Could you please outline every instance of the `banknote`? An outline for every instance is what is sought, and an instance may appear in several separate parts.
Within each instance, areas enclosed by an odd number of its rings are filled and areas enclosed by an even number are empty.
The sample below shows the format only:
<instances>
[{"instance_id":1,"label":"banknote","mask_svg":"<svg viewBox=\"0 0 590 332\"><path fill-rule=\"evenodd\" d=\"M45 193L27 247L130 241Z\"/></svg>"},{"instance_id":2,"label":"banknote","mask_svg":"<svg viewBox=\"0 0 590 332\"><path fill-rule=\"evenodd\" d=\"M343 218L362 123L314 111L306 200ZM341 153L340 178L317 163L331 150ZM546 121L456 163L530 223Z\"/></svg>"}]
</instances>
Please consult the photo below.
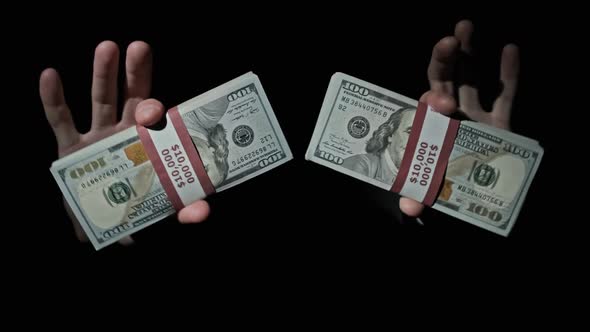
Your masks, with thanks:
<instances>
[{"instance_id":1,"label":"banknote","mask_svg":"<svg viewBox=\"0 0 590 332\"><path fill-rule=\"evenodd\" d=\"M167 147L164 138L147 142L142 140L141 133L147 129L139 127L131 127L54 162L50 169L66 200L91 242L97 250L115 242L175 213L175 201L171 195L179 195L176 200L181 206L206 196L203 183L198 177L198 170L182 142L172 143ZM185 102L172 109L168 114L174 110L186 129L188 144L192 144L198 153L199 165L206 173L207 182L214 192L221 192L268 171L292 159L292 154L258 77L250 72L214 89ZM151 150L161 153L161 160L150 159ZM162 179L176 189L168 192ZM152 130L152 137L156 137L162 131Z\"/></svg>"},{"instance_id":2,"label":"banknote","mask_svg":"<svg viewBox=\"0 0 590 332\"><path fill-rule=\"evenodd\" d=\"M510 132L472 121L455 121L431 111L420 111L422 104L415 100L342 73L335 73L331 80L306 154L306 159L335 170L383 189L397 192L425 202L430 194L432 208L501 235L508 236L516 221L530 185L534 177L543 155L543 149L537 141ZM426 143L423 138L434 140L437 135L441 137L439 144ZM412 141L412 131L420 130L419 137ZM439 158L446 146L447 151L444 159ZM415 123L419 113L426 117ZM424 185L434 183L430 192ZM413 144L412 152L405 151ZM440 117L429 122L429 117ZM441 121L445 123L444 127L439 126ZM441 179L436 181L437 173Z\"/></svg>"}]
</instances>

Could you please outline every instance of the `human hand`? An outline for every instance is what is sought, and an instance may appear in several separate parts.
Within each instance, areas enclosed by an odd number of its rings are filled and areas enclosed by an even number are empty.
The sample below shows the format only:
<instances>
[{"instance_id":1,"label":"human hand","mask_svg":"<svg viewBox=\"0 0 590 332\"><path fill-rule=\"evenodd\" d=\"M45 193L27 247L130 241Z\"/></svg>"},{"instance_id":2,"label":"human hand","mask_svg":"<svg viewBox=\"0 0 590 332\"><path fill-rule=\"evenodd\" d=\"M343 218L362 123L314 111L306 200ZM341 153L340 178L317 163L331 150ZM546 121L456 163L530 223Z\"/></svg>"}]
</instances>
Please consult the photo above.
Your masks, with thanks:
<instances>
[{"instance_id":1,"label":"human hand","mask_svg":"<svg viewBox=\"0 0 590 332\"><path fill-rule=\"evenodd\" d=\"M453 80L453 72L459 51L464 52L467 56L471 56L473 51L471 40L473 32L473 23L467 20L462 20L455 27L454 36L449 36L442 39L434 46L428 70L428 77L431 90L425 93L419 100L429 104L440 113L451 115L456 109L454 98L455 88L458 88L459 111L472 120L504 129L510 130L510 116L514 97L517 87L519 68L519 53L517 45L509 44L504 47L501 58L500 80L504 87L492 106L492 110L488 112L482 108L479 99L478 89L463 82L457 87ZM402 197L399 202L401 211L409 216L418 217L424 209L424 205L410 198Z\"/></svg>"},{"instance_id":2,"label":"human hand","mask_svg":"<svg viewBox=\"0 0 590 332\"><path fill-rule=\"evenodd\" d=\"M125 96L121 119L117 122L117 85L119 61L119 48L113 41L104 41L98 45L95 51L91 94L92 104L92 122L90 131L83 134L78 132L73 121L71 112L65 100L63 86L58 72L52 68L45 69L40 76L39 88L41 100L44 108L45 114L57 140L58 154L60 158L111 135L136 124L147 125L157 122L164 113L160 103L154 100L148 100L141 104L150 94L152 74L152 57L149 45L144 42L138 41L131 43L127 49L125 65ZM199 201L181 211L178 215L180 222L198 222L203 220L209 215L209 205L204 201ZM89 241L66 202L66 208L75 228L76 235L80 241ZM125 238L119 242L125 244L132 243L131 238ZM142 104L142 114L135 114L137 106Z\"/></svg>"}]
</instances>

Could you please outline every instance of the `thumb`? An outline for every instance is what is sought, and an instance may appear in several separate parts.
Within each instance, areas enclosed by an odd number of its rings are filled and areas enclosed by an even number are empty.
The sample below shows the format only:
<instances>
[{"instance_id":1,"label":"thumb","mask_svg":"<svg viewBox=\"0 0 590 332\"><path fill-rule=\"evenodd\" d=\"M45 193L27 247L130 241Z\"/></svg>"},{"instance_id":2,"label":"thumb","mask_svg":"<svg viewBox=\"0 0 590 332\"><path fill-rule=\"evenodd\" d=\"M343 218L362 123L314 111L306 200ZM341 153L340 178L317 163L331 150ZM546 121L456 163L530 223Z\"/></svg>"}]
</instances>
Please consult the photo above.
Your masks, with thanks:
<instances>
[{"instance_id":1,"label":"thumb","mask_svg":"<svg viewBox=\"0 0 590 332\"><path fill-rule=\"evenodd\" d=\"M139 103L136 108L135 117L136 121L139 125L146 126L150 126L158 123L165 113L164 107L162 103L155 99L148 99Z\"/></svg>"},{"instance_id":2,"label":"thumb","mask_svg":"<svg viewBox=\"0 0 590 332\"><path fill-rule=\"evenodd\" d=\"M401 197L399 203L401 211L405 214L411 217L419 217L422 212L424 208L424 205L412 199L404 197Z\"/></svg>"},{"instance_id":3,"label":"thumb","mask_svg":"<svg viewBox=\"0 0 590 332\"><path fill-rule=\"evenodd\" d=\"M420 99L420 102L426 103L432 107L435 111L448 116L452 114L456 111L456 103L455 99L451 96L445 93L437 92L433 91L429 91L424 93Z\"/></svg>"}]
</instances>

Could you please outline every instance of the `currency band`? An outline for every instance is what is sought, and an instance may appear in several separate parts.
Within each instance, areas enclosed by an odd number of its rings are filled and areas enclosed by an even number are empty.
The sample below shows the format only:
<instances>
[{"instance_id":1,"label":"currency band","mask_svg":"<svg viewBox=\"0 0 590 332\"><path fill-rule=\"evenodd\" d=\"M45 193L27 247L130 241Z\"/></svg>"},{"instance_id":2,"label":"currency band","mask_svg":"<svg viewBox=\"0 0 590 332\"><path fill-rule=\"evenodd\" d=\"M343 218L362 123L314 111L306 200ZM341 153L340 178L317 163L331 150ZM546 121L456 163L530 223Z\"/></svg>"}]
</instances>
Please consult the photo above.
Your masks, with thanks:
<instances>
[{"instance_id":1,"label":"currency band","mask_svg":"<svg viewBox=\"0 0 590 332\"><path fill-rule=\"evenodd\" d=\"M178 111L176 106L166 113L166 126L160 130L151 129L138 125L137 130L141 141L167 195L172 204L177 211L189 204L214 193L215 189L206 172L198 152Z\"/></svg>"},{"instance_id":2,"label":"currency band","mask_svg":"<svg viewBox=\"0 0 590 332\"><path fill-rule=\"evenodd\" d=\"M413 123L412 128L400 167L400 170L393 184L391 191L399 193L403 196L411 198L429 206L433 206L438 194L458 130L460 122L438 113L429 105L420 102Z\"/></svg>"}]
</instances>

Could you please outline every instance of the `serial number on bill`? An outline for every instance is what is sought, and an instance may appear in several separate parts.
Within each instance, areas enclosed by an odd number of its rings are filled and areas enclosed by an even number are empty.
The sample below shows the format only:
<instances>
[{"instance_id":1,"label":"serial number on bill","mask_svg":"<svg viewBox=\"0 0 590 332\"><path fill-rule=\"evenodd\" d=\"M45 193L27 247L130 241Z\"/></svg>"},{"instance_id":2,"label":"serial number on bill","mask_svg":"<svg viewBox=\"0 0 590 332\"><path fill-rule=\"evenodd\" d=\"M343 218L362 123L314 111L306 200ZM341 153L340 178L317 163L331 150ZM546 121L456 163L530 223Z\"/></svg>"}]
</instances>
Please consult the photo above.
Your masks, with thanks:
<instances>
[{"instance_id":1,"label":"serial number on bill","mask_svg":"<svg viewBox=\"0 0 590 332\"><path fill-rule=\"evenodd\" d=\"M271 149L270 146L274 147L275 143L271 141L271 143L259 148L240 157L233 161L232 162L232 166L237 166L243 163L251 160L265 153Z\"/></svg>"},{"instance_id":2,"label":"serial number on bill","mask_svg":"<svg viewBox=\"0 0 590 332\"><path fill-rule=\"evenodd\" d=\"M348 106L344 104L347 104L357 109L366 111L373 114L385 117L387 117L388 113L387 111L373 105L344 96L342 96L340 102L338 105L338 110L343 111L347 111Z\"/></svg>"}]
</instances>

